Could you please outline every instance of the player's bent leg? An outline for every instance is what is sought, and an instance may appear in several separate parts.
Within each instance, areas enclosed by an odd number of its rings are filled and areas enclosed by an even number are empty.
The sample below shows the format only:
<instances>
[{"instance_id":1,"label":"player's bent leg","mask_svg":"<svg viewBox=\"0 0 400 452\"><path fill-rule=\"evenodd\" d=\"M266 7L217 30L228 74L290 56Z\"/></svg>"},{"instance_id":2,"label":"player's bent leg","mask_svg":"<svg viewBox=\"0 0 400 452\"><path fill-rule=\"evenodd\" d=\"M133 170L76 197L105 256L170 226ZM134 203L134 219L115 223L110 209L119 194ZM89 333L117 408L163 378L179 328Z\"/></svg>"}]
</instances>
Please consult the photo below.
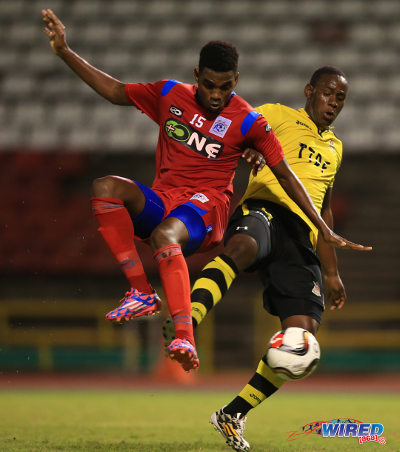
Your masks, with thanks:
<instances>
[{"instance_id":1,"label":"player's bent leg","mask_svg":"<svg viewBox=\"0 0 400 452\"><path fill-rule=\"evenodd\" d=\"M115 309L106 314L106 319L117 323L138 317L156 314L161 310L161 301L149 282L144 271L142 263L134 242L135 235L145 239L160 222L164 214L164 206L162 201L156 193L147 187L133 181L115 176L107 176L95 180L93 184L93 192L95 196L91 200L93 212L99 224L99 231L129 282L131 288L122 299L120 305Z\"/></svg>"},{"instance_id":2,"label":"player's bent leg","mask_svg":"<svg viewBox=\"0 0 400 452\"><path fill-rule=\"evenodd\" d=\"M251 236L243 234L238 234L232 236L228 241L222 254L215 258L204 267L195 282L193 286L191 297L193 325L196 327L202 322L211 309L217 305L225 295L233 282L240 272L251 266L256 261L258 248L257 243Z\"/></svg>"},{"instance_id":3,"label":"player's bent leg","mask_svg":"<svg viewBox=\"0 0 400 452\"><path fill-rule=\"evenodd\" d=\"M253 271L258 263L270 253L270 224L264 220L264 215L255 216L251 215L243 215L242 209L238 207L232 217L225 234L225 247L223 253L203 268L192 289L192 309L193 325L197 326L203 320L207 314L223 297L238 274L243 270Z\"/></svg>"},{"instance_id":4,"label":"player's bent leg","mask_svg":"<svg viewBox=\"0 0 400 452\"><path fill-rule=\"evenodd\" d=\"M282 376L274 371L271 367L268 360L268 354L269 346L267 351L260 361L255 373L249 381L241 391L228 405L223 408L224 413L232 415L239 415L246 416L249 411L255 408L262 403L280 389L287 380L286 375ZM267 309L271 313L280 317L283 328L300 328L307 333L316 333L320 322L323 310L323 306L318 297L318 302L299 299L295 304L293 298L286 299L281 297L274 300L274 292L269 291L267 299L270 301L274 301L273 305L268 304ZM308 335L302 335L302 340L307 336ZM309 287L307 287L306 294Z\"/></svg>"},{"instance_id":5,"label":"player's bent leg","mask_svg":"<svg viewBox=\"0 0 400 452\"><path fill-rule=\"evenodd\" d=\"M119 264L132 289L126 293L120 306L106 315L106 319L118 322L142 315L147 315L152 314L160 310L160 300L154 291L146 276L143 266L134 243L134 228L129 214L121 200L110 198L104 198L96 197L91 199L92 208L95 216L99 224L98 230L112 253L115 259Z\"/></svg>"}]
</instances>

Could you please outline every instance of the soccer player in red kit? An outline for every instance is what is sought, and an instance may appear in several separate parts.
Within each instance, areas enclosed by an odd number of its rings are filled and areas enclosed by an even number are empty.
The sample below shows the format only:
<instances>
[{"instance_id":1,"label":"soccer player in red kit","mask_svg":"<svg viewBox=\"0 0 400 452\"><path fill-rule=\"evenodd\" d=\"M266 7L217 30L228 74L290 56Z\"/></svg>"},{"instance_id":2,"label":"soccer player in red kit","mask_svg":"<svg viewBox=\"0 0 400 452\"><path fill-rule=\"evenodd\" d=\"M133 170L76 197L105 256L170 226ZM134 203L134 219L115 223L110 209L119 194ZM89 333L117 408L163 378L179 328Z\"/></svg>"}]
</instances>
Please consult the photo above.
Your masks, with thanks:
<instances>
[{"instance_id":1,"label":"soccer player in red kit","mask_svg":"<svg viewBox=\"0 0 400 452\"><path fill-rule=\"evenodd\" d=\"M239 158L245 157L255 173L267 164L287 192L312 220L327 241L337 246L344 246L346 241L331 231L319 215L303 187L284 159L281 146L265 119L234 92L239 76L237 71L238 55L235 46L226 42L212 41L201 49L198 67L194 71L195 85L168 80L145 84L120 82L89 64L68 47L65 37L65 27L50 9L41 10L52 50L83 80L104 98L117 105L133 105L154 120L160 127L156 156L156 176L150 189L136 181L115 176L108 176L96 179L93 184L92 208L99 224L99 231L128 279L131 288L122 300L121 305L106 315L107 319L118 322L158 312L161 308L161 301L148 281L134 243L135 238L146 240L152 248L171 316L175 327L175 339L168 347L170 357L180 362L185 370L196 369L199 364L194 341L191 315L190 292L190 281L185 258L195 252L209 250L221 241L226 227L234 175ZM245 151L249 147L256 149L260 153Z\"/></svg>"}]
</instances>

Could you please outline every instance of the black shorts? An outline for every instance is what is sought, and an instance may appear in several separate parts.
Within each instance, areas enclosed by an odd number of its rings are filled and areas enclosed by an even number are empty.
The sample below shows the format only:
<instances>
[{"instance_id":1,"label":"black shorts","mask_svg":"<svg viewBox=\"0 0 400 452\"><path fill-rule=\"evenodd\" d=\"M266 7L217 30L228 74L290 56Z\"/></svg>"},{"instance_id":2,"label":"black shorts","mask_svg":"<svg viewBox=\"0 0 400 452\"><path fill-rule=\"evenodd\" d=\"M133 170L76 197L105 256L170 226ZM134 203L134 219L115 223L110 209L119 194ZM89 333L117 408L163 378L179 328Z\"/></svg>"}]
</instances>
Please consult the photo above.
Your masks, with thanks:
<instances>
[{"instance_id":1,"label":"black shorts","mask_svg":"<svg viewBox=\"0 0 400 452\"><path fill-rule=\"evenodd\" d=\"M225 236L225 242L236 233L245 233L254 238L258 244L258 255L256 261L247 271L257 271L264 286L263 298L264 308L273 315L279 316L281 321L293 315L307 315L321 323L322 315L324 308L321 270L319 261L310 241L310 230L307 224L299 217L287 209L274 203L253 199L248 199L237 208L230 219Z\"/></svg>"}]
</instances>

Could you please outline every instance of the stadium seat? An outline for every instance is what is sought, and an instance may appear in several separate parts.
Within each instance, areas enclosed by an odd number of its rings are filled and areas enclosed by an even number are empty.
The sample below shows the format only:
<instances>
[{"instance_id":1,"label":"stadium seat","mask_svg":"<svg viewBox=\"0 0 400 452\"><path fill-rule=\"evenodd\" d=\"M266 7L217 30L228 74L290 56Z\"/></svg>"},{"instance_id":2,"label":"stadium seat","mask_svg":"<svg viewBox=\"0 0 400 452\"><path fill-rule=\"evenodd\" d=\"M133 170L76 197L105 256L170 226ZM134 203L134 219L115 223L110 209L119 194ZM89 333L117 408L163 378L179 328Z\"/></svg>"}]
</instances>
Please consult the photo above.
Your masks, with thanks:
<instances>
[{"instance_id":1,"label":"stadium seat","mask_svg":"<svg viewBox=\"0 0 400 452\"><path fill-rule=\"evenodd\" d=\"M170 77L191 83L193 67L197 64L199 47L212 38L235 42L241 54L240 68L242 75L238 89L251 103L258 104L266 100L298 104L299 98L297 90L312 68L327 64L339 65L351 78L352 100L358 113L349 118L352 127L359 128L366 102L383 105L399 92L396 82L385 85L382 92L370 88L383 75L390 73L393 80L400 78L400 69L396 64L400 31L396 19L400 14L400 3L395 0L338 0L332 9L329 0L296 2L285 0L278 2L228 0L222 3L205 0L201 2L189 0L182 5L178 0L168 0L161 2L138 2L94 0L90 2L73 2L67 8L61 0L53 0L51 6L66 24L69 43L89 61L123 81L152 81ZM118 115L109 114L108 128L113 129L112 138L104 141L103 127L107 113L90 115L105 102L78 80L50 52L46 37L40 33L40 14L35 3L27 0L17 0L2 4L0 52L0 68L3 84L2 95L8 115L5 123L8 131L0 130L3 146L10 148L28 145L32 148L54 149L61 143L111 151L122 148L127 150L137 143L141 152L153 153L156 134L144 132L141 120L131 122L132 139L121 127ZM362 150L365 144L354 140L354 134L347 140L347 131L341 138L351 144L353 153ZM381 135L396 136L395 125L389 121L382 126ZM343 28L336 41L334 35L319 35L327 26ZM398 148L390 140L384 144L390 152ZM330 10L330 23L323 24L326 8ZM21 126L30 115L30 130L24 130ZM18 107L28 100L32 104L25 109ZM400 102L396 102L396 115L399 116ZM374 124L362 123L367 128ZM297 77L298 83L291 81Z\"/></svg>"}]
</instances>

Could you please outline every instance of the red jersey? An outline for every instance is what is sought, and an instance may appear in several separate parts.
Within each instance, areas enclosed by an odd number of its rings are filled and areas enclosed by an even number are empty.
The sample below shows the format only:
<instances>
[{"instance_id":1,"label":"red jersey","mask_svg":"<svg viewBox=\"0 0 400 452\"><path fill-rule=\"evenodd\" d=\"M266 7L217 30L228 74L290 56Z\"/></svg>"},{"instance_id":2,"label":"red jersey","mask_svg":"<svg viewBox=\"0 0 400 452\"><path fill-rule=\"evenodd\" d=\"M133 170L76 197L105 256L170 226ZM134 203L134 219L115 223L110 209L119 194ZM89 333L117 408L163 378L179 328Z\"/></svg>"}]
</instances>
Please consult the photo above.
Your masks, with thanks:
<instances>
[{"instance_id":1,"label":"red jersey","mask_svg":"<svg viewBox=\"0 0 400 452\"><path fill-rule=\"evenodd\" d=\"M283 152L279 142L263 116L254 111L252 107L239 96L233 93L228 104L217 114L208 112L197 100L197 86L172 80L164 80L159 82L144 84L125 84L125 91L128 98L136 107L156 122L160 128L156 154L156 174L152 188L160 191L179 187L192 189L213 188L231 197L233 189L232 183L239 158L246 147L253 147L263 154L268 166L272 167L283 159Z\"/></svg>"}]
</instances>

